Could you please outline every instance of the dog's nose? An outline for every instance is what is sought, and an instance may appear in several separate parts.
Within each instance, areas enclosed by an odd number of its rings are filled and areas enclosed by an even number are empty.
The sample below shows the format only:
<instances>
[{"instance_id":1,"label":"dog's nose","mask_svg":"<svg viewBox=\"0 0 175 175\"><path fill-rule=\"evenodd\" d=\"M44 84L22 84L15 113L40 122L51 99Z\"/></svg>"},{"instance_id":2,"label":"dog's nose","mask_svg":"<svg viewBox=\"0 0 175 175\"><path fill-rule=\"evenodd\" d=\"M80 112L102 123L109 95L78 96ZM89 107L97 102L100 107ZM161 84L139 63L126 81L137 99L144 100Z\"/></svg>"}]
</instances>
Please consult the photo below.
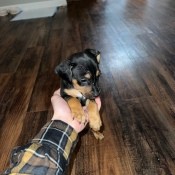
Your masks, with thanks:
<instances>
[{"instance_id":1,"label":"dog's nose","mask_svg":"<svg viewBox=\"0 0 175 175\"><path fill-rule=\"evenodd\" d=\"M94 87L93 89L93 93L94 97L100 96L99 95L101 91L102 90L98 87Z\"/></svg>"}]
</instances>

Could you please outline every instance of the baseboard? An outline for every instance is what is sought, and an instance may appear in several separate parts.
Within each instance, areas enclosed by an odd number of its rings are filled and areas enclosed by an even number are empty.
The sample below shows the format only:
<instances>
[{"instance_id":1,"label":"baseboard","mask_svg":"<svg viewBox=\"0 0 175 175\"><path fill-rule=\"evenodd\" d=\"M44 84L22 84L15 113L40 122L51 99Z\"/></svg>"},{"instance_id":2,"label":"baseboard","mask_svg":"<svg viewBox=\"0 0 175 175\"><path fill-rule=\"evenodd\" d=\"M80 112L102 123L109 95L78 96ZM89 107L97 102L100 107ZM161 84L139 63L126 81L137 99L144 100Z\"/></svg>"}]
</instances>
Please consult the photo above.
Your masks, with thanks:
<instances>
[{"instance_id":1,"label":"baseboard","mask_svg":"<svg viewBox=\"0 0 175 175\"><path fill-rule=\"evenodd\" d=\"M6 9L14 7L17 7L24 11L26 10L35 9L41 8L54 7L65 6L67 5L67 1L65 0L51 0L49 1L35 2L29 3L19 4L4 6L0 7L0 9Z\"/></svg>"}]
</instances>

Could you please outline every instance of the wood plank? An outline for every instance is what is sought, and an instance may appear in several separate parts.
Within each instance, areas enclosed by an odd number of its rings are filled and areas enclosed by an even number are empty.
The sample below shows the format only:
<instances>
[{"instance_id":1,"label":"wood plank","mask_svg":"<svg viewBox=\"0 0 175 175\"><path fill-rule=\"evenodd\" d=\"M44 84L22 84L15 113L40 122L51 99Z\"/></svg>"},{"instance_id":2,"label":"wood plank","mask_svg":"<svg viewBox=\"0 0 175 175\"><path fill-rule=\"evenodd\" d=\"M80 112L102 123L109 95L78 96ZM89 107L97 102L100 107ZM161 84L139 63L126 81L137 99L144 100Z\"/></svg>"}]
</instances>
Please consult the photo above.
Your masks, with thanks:
<instances>
[{"instance_id":1,"label":"wood plank","mask_svg":"<svg viewBox=\"0 0 175 175\"><path fill-rule=\"evenodd\" d=\"M29 107L28 108L28 112L32 112L41 111L47 110L50 106L50 99L54 91L54 90L58 89L59 85L59 79L57 75L55 74L54 70L57 64L59 63L60 57L61 38L57 37L60 35L60 30L54 30L56 31L52 31L52 32L49 39L49 47L45 49L44 54L43 54L41 63L34 88L30 101Z\"/></svg>"},{"instance_id":2,"label":"wood plank","mask_svg":"<svg viewBox=\"0 0 175 175\"><path fill-rule=\"evenodd\" d=\"M5 166L7 166L10 153L10 152L14 146L15 146L21 131L23 125L23 121L26 113L30 98L36 78L37 72L39 68L43 51L43 47L33 48L27 50L22 61L19 66L19 67L16 73L12 76L4 89L4 94L2 99L1 100L1 108L2 112L4 109L2 108L6 107L5 111L3 114L3 123L1 124L0 133L0 143L1 147L0 152L0 160L2 161L0 165L0 169L4 169ZM8 137L8 145L4 144L5 140L7 140ZM11 134L13 133L14 135Z\"/></svg>"}]
</instances>

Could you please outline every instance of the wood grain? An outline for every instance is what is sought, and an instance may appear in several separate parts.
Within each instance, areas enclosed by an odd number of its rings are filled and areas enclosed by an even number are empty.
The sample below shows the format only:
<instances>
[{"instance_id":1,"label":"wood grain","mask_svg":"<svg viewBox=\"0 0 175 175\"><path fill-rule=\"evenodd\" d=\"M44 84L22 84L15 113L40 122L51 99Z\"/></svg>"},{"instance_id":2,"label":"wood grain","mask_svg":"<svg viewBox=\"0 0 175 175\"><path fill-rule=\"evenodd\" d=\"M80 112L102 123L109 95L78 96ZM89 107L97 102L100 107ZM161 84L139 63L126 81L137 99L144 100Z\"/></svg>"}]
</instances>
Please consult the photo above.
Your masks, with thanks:
<instances>
[{"instance_id":1,"label":"wood grain","mask_svg":"<svg viewBox=\"0 0 175 175\"><path fill-rule=\"evenodd\" d=\"M68 7L60 7L53 18L46 18L13 22L9 22L12 16L0 17L0 138L0 173L9 166L9 158L12 148L16 146L25 144L30 141L45 123L50 120L53 114L50 99L53 93L59 86L59 78L54 73L54 67L71 54L86 48L94 48L101 51L100 67L102 74L100 79L102 107L100 113L103 123L102 130L105 136L102 141L96 140L88 128L81 133L80 140L74 153L67 174L74 175L175 175L175 169L175 50L175 24L174 20L175 12L175 4L173 0L154 0L150 1L134 0L120 0L116 1L94 0L86 0L80 1L68 0Z\"/></svg>"}]
</instances>

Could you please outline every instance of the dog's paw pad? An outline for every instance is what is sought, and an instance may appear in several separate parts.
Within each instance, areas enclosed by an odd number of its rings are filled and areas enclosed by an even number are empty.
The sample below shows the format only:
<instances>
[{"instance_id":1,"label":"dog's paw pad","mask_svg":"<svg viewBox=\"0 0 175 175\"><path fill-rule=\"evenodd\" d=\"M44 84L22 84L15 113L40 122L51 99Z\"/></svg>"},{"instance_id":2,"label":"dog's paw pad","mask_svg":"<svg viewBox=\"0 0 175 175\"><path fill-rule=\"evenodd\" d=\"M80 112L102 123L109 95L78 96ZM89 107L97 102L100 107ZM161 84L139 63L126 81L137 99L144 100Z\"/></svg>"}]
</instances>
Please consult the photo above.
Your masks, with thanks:
<instances>
[{"instance_id":1,"label":"dog's paw pad","mask_svg":"<svg viewBox=\"0 0 175 175\"><path fill-rule=\"evenodd\" d=\"M79 122L81 123L85 123L86 118L85 117L83 111L72 111L72 114L75 119Z\"/></svg>"}]
</instances>

